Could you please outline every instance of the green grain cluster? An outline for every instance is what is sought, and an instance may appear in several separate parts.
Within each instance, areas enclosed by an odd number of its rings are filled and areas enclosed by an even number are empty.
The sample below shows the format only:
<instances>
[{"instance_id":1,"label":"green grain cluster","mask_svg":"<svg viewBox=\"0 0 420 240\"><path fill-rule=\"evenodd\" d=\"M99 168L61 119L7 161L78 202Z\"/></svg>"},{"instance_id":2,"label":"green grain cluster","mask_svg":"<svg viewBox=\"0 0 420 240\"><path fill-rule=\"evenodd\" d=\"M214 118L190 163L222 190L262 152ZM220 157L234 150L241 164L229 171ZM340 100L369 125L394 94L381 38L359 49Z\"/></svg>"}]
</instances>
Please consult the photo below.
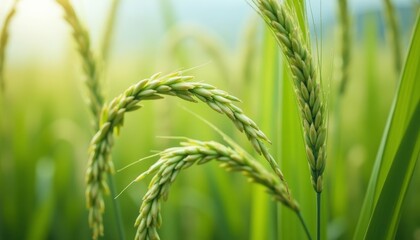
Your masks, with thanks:
<instances>
[{"instance_id":1,"label":"green grain cluster","mask_svg":"<svg viewBox=\"0 0 420 240\"><path fill-rule=\"evenodd\" d=\"M73 7L68 0L56 0L62 7L65 14L64 18L72 28L73 32L73 36L83 63L83 70L86 76L85 84L86 84L88 92L88 104L91 112L94 117L93 120L94 131L99 130L99 125L100 113L104 103L103 93L101 91L100 76L97 62L91 49L91 43L89 35L87 31L80 21ZM93 239L95 239L103 235L102 212L103 214L105 206L102 194L109 192L109 188L104 179L107 172L113 172L104 165L103 160L98 160L99 166L92 168L96 171L106 171L103 173L94 173L95 176L100 176L100 181L97 182L102 186L94 185L87 185L88 190L91 194L96 196L94 203L88 200L87 205L89 209L89 224L92 229Z\"/></svg>"},{"instance_id":2,"label":"green grain cluster","mask_svg":"<svg viewBox=\"0 0 420 240\"><path fill-rule=\"evenodd\" d=\"M194 140L191 140L181 143L182 147L176 147L168 149L160 153L160 159L146 171L134 180L139 181L152 173L157 172L150 183L147 193L143 198L142 204L140 208L140 213L134 225L138 227L135 240L144 240L148 239L153 240L160 239L156 229L161 225L162 219L160 214L161 202L167 199L171 185L181 171L195 164L199 165L214 160L220 163L220 167L228 171L241 172L250 182L254 182L265 187L267 191L275 199L299 214L299 209L297 204L289 194L287 187L272 174L266 171L264 167L256 161L230 148L216 142L203 142Z\"/></svg>"},{"instance_id":3,"label":"green grain cluster","mask_svg":"<svg viewBox=\"0 0 420 240\"><path fill-rule=\"evenodd\" d=\"M104 211L104 204L103 195L108 193L109 189L106 180L106 174L113 173L114 167L110 155L114 140L114 132L118 132L124 121L125 113L136 110L141 107L138 103L143 100L153 100L163 98L163 95L175 96L182 99L193 102L198 102L198 100L206 104L214 110L227 116L241 132L244 132L256 151L264 156L269 162L271 166L282 181L284 179L279 167L264 145L263 141L270 141L252 120L244 114L242 110L233 104L233 102L239 102L237 98L208 84L189 81L194 77L188 76L184 76L182 71L162 76L156 74L133 85L103 108L100 123L100 128L91 141L90 148L90 154L86 176L87 187L86 194L88 207L90 212L89 217L89 221L91 226L94 230L95 235L101 235L103 231L102 215Z\"/></svg>"},{"instance_id":4,"label":"green grain cluster","mask_svg":"<svg viewBox=\"0 0 420 240\"><path fill-rule=\"evenodd\" d=\"M304 136L306 147L306 151L311 171L311 177L313 186L316 192L322 192L322 177L325 166L326 158L326 131L325 122L324 103L319 81L317 81L316 70L309 48L303 39L303 35L298 26L296 17L289 11L285 5L279 5L277 1L273 0L254 0L260 14L264 19L272 31L282 50L289 64L293 77L295 90L299 106L304 132Z\"/></svg>"}]
</instances>

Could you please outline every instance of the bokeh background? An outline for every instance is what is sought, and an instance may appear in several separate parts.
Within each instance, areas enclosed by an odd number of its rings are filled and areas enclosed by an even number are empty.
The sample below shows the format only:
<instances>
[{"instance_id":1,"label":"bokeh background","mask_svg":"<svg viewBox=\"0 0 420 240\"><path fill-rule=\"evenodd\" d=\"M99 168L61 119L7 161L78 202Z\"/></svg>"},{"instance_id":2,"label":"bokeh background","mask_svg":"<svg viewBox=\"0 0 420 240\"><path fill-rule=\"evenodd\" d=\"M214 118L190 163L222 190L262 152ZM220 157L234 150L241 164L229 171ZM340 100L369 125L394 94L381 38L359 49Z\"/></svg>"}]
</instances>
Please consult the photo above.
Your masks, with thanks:
<instances>
[{"instance_id":1,"label":"bokeh background","mask_svg":"<svg viewBox=\"0 0 420 240\"><path fill-rule=\"evenodd\" d=\"M5 70L6 88L0 99L0 239L90 239L84 193L84 176L87 159L87 148L92 135L90 114L85 104L86 94L80 60L68 25L62 18L62 9L52 0L20 0L17 13L10 27L10 40L7 51ZM157 72L170 72L178 69L193 68L190 73L199 81L204 81L225 90L242 99L240 106L274 140L271 150L285 169L285 174L297 199L303 207L310 226L314 229L314 195L304 195L303 189L310 189L309 172L297 175L293 170L293 164L306 165L305 159L287 159L282 152L290 139L300 139L299 135L286 136L287 126L280 120L288 115L276 108L266 107L267 101L279 101L280 91L265 88L261 81L264 77L266 52L264 45L270 36L248 0L176 0L120 0L108 57L102 61L105 91L108 101L130 85ZM318 51L322 64L322 76L332 112L329 117L330 137L340 130L338 142L329 140L329 158L326 173L327 239L350 239L355 228L372 167L399 78L393 67L393 57L387 36L382 1L350 0L352 48L348 88L337 111L333 109L337 84L339 38L336 1L308 1L313 49ZM160 231L162 239L277 239L284 232L302 232L294 216L278 217L278 212L289 211L274 204L259 187L248 184L241 175L223 172L214 162L204 166L194 167L182 173L172 187L169 199L163 206L163 225ZM184 136L201 140L224 141L213 129L183 109L185 107L207 119L252 153L251 146L229 121L222 116L202 106L171 98L156 102L147 102L140 111L127 115L125 125L116 141L113 157L117 170L156 151L178 145L178 141L155 136ZM74 5L78 14L89 30L94 49L99 52L112 0L74 0ZM420 239L419 170L417 166L409 189L396 239ZM135 231L133 224L150 179L133 185L117 199L121 207L126 237L131 240ZM404 54L407 49L419 1L396 0ZM121 190L155 160L147 160L115 174L117 189ZM107 197L105 219L105 239L117 239L117 226L110 197ZM2 23L12 1L0 0L0 23ZM341 120L338 131L335 126L338 115ZM292 146L288 151L300 151Z\"/></svg>"}]
</instances>

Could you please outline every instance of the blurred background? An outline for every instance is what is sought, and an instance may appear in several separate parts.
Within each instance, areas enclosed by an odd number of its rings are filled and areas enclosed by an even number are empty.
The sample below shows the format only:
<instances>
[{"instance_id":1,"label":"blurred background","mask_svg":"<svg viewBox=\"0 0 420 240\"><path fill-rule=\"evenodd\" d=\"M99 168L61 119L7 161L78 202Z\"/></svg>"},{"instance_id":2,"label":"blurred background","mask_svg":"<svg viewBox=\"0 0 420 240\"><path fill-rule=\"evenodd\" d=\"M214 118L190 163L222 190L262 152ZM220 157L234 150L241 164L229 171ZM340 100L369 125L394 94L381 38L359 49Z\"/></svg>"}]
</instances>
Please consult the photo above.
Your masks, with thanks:
<instances>
[{"instance_id":1,"label":"blurred background","mask_svg":"<svg viewBox=\"0 0 420 240\"><path fill-rule=\"evenodd\" d=\"M22 0L18 3L16 15L10 26L10 37L6 53L5 76L6 88L0 99L0 239L90 239L84 193L84 176L87 159L87 147L92 136L91 117L85 102L86 98L81 61L71 34L71 29L62 17L64 11L52 0ZM288 158L282 151L288 144L301 139L301 135L287 135L287 125L282 119L287 116L277 108L266 107L267 101L278 101L282 98L278 88L267 89L262 81L266 73L267 51L264 46L271 36L248 0L176 0L120 0L108 55L101 63L104 74L103 84L108 101L132 84L155 73L195 67L191 72L197 80L212 84L242 99L239 105L273 140L271 150L281 164L292 191L300 204L311 229L315 230L314 205L306 160L301 157ZM331 110L329 121L330 134L325 196L328 212L325 217L328 239L350 239L355 228L373 164L400 74L394 70L392 50L387 35L382 1L350 0L352 49L348 85L339 107L335 108L337 85L337 62L340 45L338 35L337 4L332 0L324 1L316 0L307 3L312 44L322 62L322 77ZM172 187L169 199L163 206L163 223L159 234L165 239L290 239L281 232L293 232L302 239L301 228L292 214L285 220L288 210L274 204L260 187L248 184L241 175L226 173L213 163L202 166L195 166L181 174ZM144 108L127 116L125 125L116 141L112 156L117 170L158 150L178 145L178 140L161 139L155 136L184 136L201 140L224 141L215 131L183 109L185 107L202 116L233 138L252 154L251 146L226 118L202 106L171 98L160 101L146 102ZM89 30L95 52L99 52L113 0L74 0L73 4L77 13ZM419 171L418 166L409 189L396 239L420 239ZM119 198L127 239L133 238L135 231L133 225L150 178L129 188ZM414 0L395 0L401 35L404 60L419 2ZM114 174L118 192L155 161L149 160ZM105 216L105 239L117 239L117 226L110 197L107 197ZM13 1L0 0L0 25ZM302 175L295 172L295 163L302 167ZM292 146L288 151L300 151Z\"/></svg>"}]
</instances>

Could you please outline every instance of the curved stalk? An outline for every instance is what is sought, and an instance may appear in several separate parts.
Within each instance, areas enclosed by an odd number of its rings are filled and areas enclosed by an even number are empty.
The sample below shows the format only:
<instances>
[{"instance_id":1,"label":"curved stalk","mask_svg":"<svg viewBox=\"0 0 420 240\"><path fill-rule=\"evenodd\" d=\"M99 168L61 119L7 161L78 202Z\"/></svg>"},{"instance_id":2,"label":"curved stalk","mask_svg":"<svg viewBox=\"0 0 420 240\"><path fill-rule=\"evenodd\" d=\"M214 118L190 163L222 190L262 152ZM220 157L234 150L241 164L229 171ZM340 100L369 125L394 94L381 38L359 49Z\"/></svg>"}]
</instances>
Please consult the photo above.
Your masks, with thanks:
<instances>
[{"instance_id":1,"label":"curved stalk","mask_svg":"<svg viewBox=\"0 0 420 240\"><path fill-rule=\"evenodd\" d=\"M320 240L321 238L321 192L317 192L316 195L317 193L317 238L315 239Z\"/></svg>"},{"instance_id":2,"label":"curved stalk","mask_svg":"<svg viewBox=\"0 0 420 240\"><path fill-rule=\"evenodd\" d=\"M392 45L393 51L394 57L393 55L395 69L398 75L400 73L402 65L402 58L400 38L400 30L398 26L398 22L396 14L395 8L391 2L391 0L384 0L384 2L386 13L386 17L388 26L389 34L390 41Z\"/></svg>"},{"instance_id":3,"label":"curved stalk","mask_svg":"<svg viewBox=\"0 0 420 240\"><path fill-rule=\"evenodd\" d=\"M308 240L312 240L312 238L309 230L305 221L304 220L304 219L300 211L296 213L298 214L297 215L305 231L306 235L308 239Z\"/></svg>"}]
</instances>

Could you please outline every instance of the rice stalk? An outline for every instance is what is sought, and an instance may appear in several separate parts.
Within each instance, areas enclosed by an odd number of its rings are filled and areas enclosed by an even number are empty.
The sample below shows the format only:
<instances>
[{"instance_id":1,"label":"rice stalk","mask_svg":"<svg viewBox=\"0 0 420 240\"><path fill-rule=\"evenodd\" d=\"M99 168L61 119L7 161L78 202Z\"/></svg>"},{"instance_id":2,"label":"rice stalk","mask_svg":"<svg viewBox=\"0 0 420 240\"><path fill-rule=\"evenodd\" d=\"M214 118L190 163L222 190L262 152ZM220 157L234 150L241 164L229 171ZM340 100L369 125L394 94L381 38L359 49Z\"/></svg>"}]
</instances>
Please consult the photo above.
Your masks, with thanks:
<instances>
[{"instance_id":1,"label":"rice stalk","mask_svg":"<svg viewBox=\"0 0 420 240\"><path fill-rule=\"evenodd\" d=\"M255 160L251 159L235 150L213 141L205 142L194 140L190 140L181 143L181 147L170 148L160 153L160 159L147 170L137 177L134 181L139 181L151 174L157 172L150 183L148 190L143 199L138 216L135 223L137 230L135 240L156 239L160 239L157 230L162 222L160 211L162 200L168 199L169 190L171 185L181 171L195 164L200 165L215 160L219 162L221 167L228 171L241 172L248 180L264 186L273 199L281 203L299 215L300 213L299 208L296 202L289 193L286 186L282 182L277 180L276 176L266 171L264 167Z\"/></svg>"},{"instance_id":2,"label":"rice stalk","mask_svg":"<svg viewBox=\"0 0 420 240\"><path fill-rule=\"evenodd\" d=\"M12 6L8 12L4 21L3 26L1 31L0 42L0 87L1 91L5 91L5 83L4 70L5 54L9 38L9 28L12 20L15 15L16 11L16 7L19 0L15 0Z\"/></svg>"},{"instance_id":3,"label":"rice stalk","mask_svg":"<svg viewBox=\"0 0 420 240\"><path fill-rule=\"evenodd\" d=\"M398 24L397 16L395 8L392 3L391 0L384 0L386 18L387 20L388 29L389 33L388 33L393 50L393 55L395 69L398 75L400 73L402 66L402 55L400 37L400 30Z\"/></svg>"},{"instance_id":4,"label":"rice stalk","mask_svg":"<svg viewBox=\"0 0 420 240\"><path fill-rule=\"evenodd\" d=\"M330 169L335 169L331 174L329 179L333 179L334 183L341 181L345 181L346 177L344 173L345 167L345 161L341 161L344 157L342 152L342 134L343 124L341 112L343 106L342 101L347 89L350 69L351 53L352 43L351 38L352 26L350 19L348 0L338 0L337 17L339 21L339 25L337 30L340 48L339 49L339 55L337 63L337 77L336 77L338 85L337 92L334 99L332 112L334 120L331 142L335 143L330 156L337 161L329 162ZM335 199L343 196L338 192L343 186L339 184L332 184L329 197ZM333 216L339 207L339 206L330 207L330 211ZM331 201L335 203L340 201Z\"/></svg>"},{"instance_id":5,"label":"rice stalk","mask_svg":"<svg viewBox=\"0 0 420 240\"><path fill-rule=\"evenodd\" d=\"M162 76L156 74L133 85L103 108L100 123L100 128L91 141L89 150L90 154L86 176L87 187L86 191L87 203L89 210L89 222L96 235L101 235L103 231L102 215L104 211L104 204L103 195L108 193L109 189L106 180L106 174L115 172L110 156L114 140L114 132L118 133L124 122L125 113L134 111L140 108L139 102L143 100L153 100L163 98L163 95L175 96L182 99L193 102L197 102L197 99L205 103L214 110L229 117L240 131L244 132L256 151L265 157L279 178L284 181L283 174L274 159L269 152L263 141L270 141L251 119L244 114L241 109L232 103L240 100L233 96L206 83L194 82L189 81L194 77L188 76L184 76L182 71L178 71L167 75Z\"/></svg>"},{"instance_id":6,"label":"rice stalk","mask_svg":"<svg viewBox=\"0 0 420 240\"><path fill-rule=\"evenodd\" d=\"M171 0L161 0L159 1L159 5L160 11L163 19L164 26L166 30L169 30L174 27L177 23L177 17Z\"/></svg>"},{"instance_id":7,"label":"rice stalk","mask_svg":"<svg viewBox=\"0 0 420 240\"><path fill-rule=\"evenodd\" d=\"M349 72L349 66L351 55L351 51L350 28L351 30L350 23L350 18L348 6L348 0L338 0L339 10L340 34L341 47L340 50L340 66L339 89L339 95L343 95L345 91L347 85Z\"/></svg>"},{"instance_id":8,"label":"rice stalk","mask_svg":"<svg viewBox=\"0 0 420 240\"><path fill-rule=\"evenodd\" d=\"M317 193L321 193L323 186L322 181L326 158L326 134L324 101L319 81L317 81L316 70L309 48L303 39L303 35L298 27L296 17L290 13L289 9L284 5L279 5L277 1L273 0L253 0L260 14L266 22L272 31L282 51L288 62L292 73L294 85L300 111L304 133L304 139L306 147L306 152L311 172L311 177L313 188Z\"/></svg>"},{"instance_id":9,"label":"rice stalk","mask_svg":"<svg viewBox=\"0 0 420 240\"><path fill-rule=\"evenodd\" d=\"M65 13L64 17L71 27L72 27L74 40L76 41L77 47L83 63L83 70L86 76L85 83L87 87L88 91L88 102L90 110L95 118L94 125L95 132L98 128L98 121L95 119L99 119L101 110L104 102L104 98L100 81L100 71L98 62L93 53L91 49L91 41L88 32L80 21L73 7L68 0L56 0L57 3L61 5Z\"/></svg>"},{"instance_id":10,"label":"rice stalk","mask_svg":"<svg viewBox=\"0 0 420 240\"><path fill-rule=\"evenodd\" d=\"M111 48L112 39L115 27L117 16L118 11L120 7L120 0L112 0L112 3L107 16L106 22L105 29L102 39L101 51L102 57L105 62L107 61L109 57L109 53Z\"/></svg>"},{"instance_id":11,"label":"rice stalk","mask_svg":"<svg viewBox=\"0 0 420 240\"><path fill-rule=\"evenodd\" d=\"M64 17L73 30L73 36L75 40L83 63L83 67L86 77L85 82L88 92L88 104L93 117L93 124L95 133L99 128L100 113L104 103L104 97L102 91L101 77L98 60L96 59L92 50L90 38L88 32L81 23L74 9L68 0L56 0L62 7L65 13ZM123 223L118 202L113 198L114 213L114 217L117 224L118 234L120 240L124 240L125 238L123 227ZM99 226L91 224L92 220L88 222L93 231L92 234L93 239L97 239L98 237L103 235L103 226L101 223ZM106 51L109 46L112 33L112 26L109 26L104 38L105 43L102 50ZM119 2L116 0L113 3L110 19L108 25L112 25L112 22L115 21L116 10ZM114 180L111 175L109 179L110 185L110 190L113 196L116 193ZM104 52L105 58L109 52Z\"/></svg>"},{"instance_id":12,"label":"rice stalk","mask_svg":"<svg viewBox=\"0 0 420 240\"><path fill-rule=\"evenodd\" d=\"M240 49L240 55L241 60L239 69L240 79L243 79L241 86L245 84L249 85L254 77L256 56L257 54L258 26L257 18L253 17L247 20L246 27L241 35L242 40L243 38L243 43Z\"/></svg>"}]
</instances>

